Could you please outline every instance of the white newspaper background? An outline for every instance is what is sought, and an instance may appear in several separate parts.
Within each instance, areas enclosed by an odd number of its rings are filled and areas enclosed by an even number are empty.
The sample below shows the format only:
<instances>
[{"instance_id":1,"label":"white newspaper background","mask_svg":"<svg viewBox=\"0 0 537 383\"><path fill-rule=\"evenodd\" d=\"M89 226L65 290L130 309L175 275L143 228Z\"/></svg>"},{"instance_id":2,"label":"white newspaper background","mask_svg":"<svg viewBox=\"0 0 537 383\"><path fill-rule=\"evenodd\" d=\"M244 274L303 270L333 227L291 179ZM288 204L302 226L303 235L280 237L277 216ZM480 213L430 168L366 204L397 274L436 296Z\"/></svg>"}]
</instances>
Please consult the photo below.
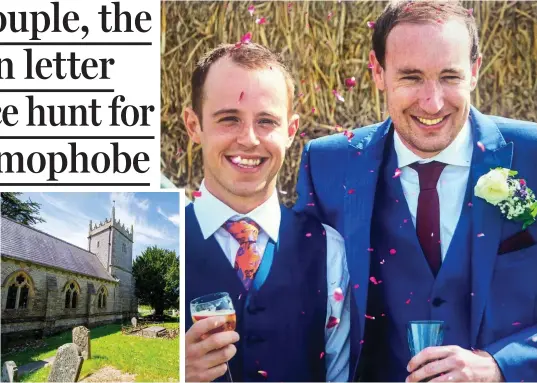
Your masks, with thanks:
<instances>
[{"instance_id":1,"label":"white newspaper background","mask_svg":"<svg viewBox=\"0 0 537 383\"><path fill-rule=\"evenodd\" d=\"M102 1L68 1L53 2L32 0L21 2L2 2L0 24L0 191L13 191L52 190L57 191L111 191L158 190L160 182L160 2L156 0ZM107 12L106 27L113 31L106 33L102 30L103 5ZM95 79L87 79L80 75L85 61L88 74ZM76 32L68 33L64 25L65 18L73 29L80 28ZM34 31L48 29L45 13L49 16L48 30L41 33ZM38 66L43 74L47 79L38 78ZM128 17L124 12L129 12L131 32L126 32L129 26ZM27 22L23 24L21 12L25 12ZM137 27L150 30L144 33L137 31ZM79 20L74 20L75 16L71 12L77 12ZM19 31L25 26L29 32ZM87 26L87 36L82 28ZM14 106L19 113L13 114Z\"/></svg>"}]
</instances>

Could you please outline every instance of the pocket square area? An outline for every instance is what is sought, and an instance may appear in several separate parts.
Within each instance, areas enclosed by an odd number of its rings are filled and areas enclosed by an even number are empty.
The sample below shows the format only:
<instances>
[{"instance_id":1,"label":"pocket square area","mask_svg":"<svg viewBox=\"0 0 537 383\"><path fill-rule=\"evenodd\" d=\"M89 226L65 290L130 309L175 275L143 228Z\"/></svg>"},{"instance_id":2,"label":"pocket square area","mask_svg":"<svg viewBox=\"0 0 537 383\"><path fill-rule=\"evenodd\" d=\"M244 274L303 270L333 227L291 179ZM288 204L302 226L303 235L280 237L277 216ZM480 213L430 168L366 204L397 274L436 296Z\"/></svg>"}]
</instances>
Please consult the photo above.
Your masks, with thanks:
<instances>
[{"instance_id":1,"label":"pocket square area","mask_svg":"<svg viewBox=\"0 0 537 383\"><path fill-rule=\"evenodd\" d=\"M501 243L498 250L498 255L510 253L516 251L522 250L531 246L535 245L537 242L529 232L527 229L523 231L518 233L508 238Z\"/></svg>"}]
</instances>

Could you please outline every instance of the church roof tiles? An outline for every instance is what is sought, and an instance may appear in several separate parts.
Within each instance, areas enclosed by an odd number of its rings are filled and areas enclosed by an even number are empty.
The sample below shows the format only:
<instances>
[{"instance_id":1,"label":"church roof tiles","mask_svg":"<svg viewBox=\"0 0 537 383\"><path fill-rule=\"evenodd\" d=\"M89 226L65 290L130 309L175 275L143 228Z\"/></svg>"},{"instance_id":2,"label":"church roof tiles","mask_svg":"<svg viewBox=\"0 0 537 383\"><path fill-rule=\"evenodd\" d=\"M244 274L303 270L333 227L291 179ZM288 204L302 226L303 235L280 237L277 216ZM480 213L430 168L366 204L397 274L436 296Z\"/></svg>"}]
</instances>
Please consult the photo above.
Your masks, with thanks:
<instances>
[{"instance_id":1,"label":"church roof tiles","mask_svg":"<svg viewBox=\"0 0 537 383\"><path fill-rule=\"evenodd\" d=\"M116 281L116 279L109 274L96 255L88 251L38 230L29 226L23 225L5 217L1 217L1 255L30 262L41 265L48 266L105 280Z\"/></svg>"}]
</instances>

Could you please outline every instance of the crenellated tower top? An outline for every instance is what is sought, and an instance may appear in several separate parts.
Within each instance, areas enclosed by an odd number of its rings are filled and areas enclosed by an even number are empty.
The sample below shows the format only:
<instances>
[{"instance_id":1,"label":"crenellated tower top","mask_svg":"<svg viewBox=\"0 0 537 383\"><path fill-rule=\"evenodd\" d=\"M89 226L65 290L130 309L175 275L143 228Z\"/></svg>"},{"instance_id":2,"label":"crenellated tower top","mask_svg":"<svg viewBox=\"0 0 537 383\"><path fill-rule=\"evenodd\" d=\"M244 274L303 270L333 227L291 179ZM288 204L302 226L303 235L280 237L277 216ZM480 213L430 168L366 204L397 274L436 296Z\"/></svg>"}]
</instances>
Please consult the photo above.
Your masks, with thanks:
<instances>
[{"instance_id":1,"label":"crenellated tower top","mask_svg":"<svg viewBox=\"0 0 537 383\"><path fill-rule=\"evenodd\" d=\"M93 236L99 233L112 227L120 232L132 242L133 242L133 225L131 225L130 230L120 220L116 220L115 215L115 205L112 208L112 217L109 219L105 219L104 223L102 221L97 224L93 224L92 220L90 220L89 225L89 237Z\"/></svg>"}]
</instances>

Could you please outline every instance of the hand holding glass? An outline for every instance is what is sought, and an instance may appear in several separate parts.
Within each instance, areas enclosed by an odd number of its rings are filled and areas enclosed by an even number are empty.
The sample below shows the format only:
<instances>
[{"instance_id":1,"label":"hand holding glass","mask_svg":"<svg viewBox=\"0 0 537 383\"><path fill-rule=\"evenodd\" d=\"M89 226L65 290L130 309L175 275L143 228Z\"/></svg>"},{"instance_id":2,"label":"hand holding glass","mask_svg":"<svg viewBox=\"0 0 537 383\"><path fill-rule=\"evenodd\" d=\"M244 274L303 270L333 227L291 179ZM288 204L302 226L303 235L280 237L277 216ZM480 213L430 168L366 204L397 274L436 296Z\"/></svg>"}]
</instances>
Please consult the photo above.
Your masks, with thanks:
<instances>
[{"instance_id":1,"label":"hand holding glass","mask_svg":"<svg viewBox=\"0 0 537 383\"><path fill-rule=\"evenodd\" d=\"M225 316L225 324L210 331L201 337L205 339L212 334L224 331L234 331L236 327L236 315L231 298L228 293L224 292L206 295L192 300L190 304L191 315L194 323L200 320L212 317ZM229 382L233 382L228 364L226 361L227 369L227 377Z\"/></svg>"}]
</instances>

